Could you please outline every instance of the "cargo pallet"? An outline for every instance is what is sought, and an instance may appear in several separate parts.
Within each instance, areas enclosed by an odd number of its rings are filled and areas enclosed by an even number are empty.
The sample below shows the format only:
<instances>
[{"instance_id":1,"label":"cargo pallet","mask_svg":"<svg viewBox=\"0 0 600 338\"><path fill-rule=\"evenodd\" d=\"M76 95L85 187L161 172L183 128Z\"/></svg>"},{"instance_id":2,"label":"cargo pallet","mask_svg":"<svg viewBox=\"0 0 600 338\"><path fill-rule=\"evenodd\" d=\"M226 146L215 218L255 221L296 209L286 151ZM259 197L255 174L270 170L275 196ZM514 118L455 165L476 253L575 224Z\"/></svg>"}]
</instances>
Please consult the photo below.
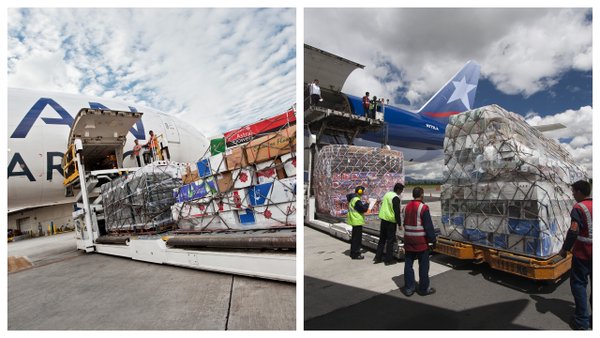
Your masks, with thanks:
<instances>
[{"instance_id":1,"label":"cargo pallet","mask_svg":"<svg viewBox=\"0 0 600 338\"><path fill-rule=\"evenodd\" d=\"M571 253L565 259L558 254L547 259L540 259L475 245L439 236L434 251L449 256L462 260L474 260L474 263L478 264L486 262L494 269L538 281L554 281L559 279L563 275L571 269Z\"/></svg>"},{"instance_id":2,"label":"cargo pallet","mask_svg":"<svg viewBox=\"0 0 600 338\"><path fill-rule=\"evenodd\" d=\"M138 228L113 231L103 236L100 225L105 222L104 210L100 188L105 179L125 172L138 170L140 168L123 168L121 159L115 169L86 170L84 159L102 158L105 154L114 151L118 160L122 158L126 132L141 118L142 113L84 108L79 111L71 128L67 155L63 160L63 168L69 177L63 181L67 194L75 195L77 189L76 202L77 210L73 212L77 249L89 253L93 252L127 258L140 261L269 279L295 283L296 279L296 255L295 251L296 239L295 228L273 229L258 231L187 234L165 233L165 231L176 230L174 224L159 226L155 230ZM86 125L115 126L110 128L87 128ZM167 165L168 161L155 161L154 164Z\"/></svg>"}]
</instances>

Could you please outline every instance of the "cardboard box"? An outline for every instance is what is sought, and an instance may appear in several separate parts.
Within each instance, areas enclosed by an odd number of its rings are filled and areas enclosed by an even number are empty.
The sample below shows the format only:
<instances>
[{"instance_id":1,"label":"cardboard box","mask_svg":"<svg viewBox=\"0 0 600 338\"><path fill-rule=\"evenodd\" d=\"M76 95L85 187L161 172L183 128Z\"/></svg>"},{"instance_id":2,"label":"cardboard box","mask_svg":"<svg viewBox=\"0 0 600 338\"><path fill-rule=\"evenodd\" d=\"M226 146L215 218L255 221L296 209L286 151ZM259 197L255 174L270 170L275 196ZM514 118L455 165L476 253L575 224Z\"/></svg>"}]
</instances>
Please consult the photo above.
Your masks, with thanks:
<instances>
[{"instance_id":1,"label":"cardboard box","mask_svg":"<svg viewBox=\"0 0 600 338\"><path fill-rule=\"evenodd\" d=\"M205 182L207 193L208 196L212 196L216 194L218 192L217 183L215 177L207 177L209 178L205 178L204 182Z\"/></svg>"},{"instance_id":2,"label":"cardboard box","mask_svg":"<svg viewBox=\"0 0 600 338\"><path fill-rule=\"evenodd\" d=\"M285 154L281 156L281 161L283 162L283 166L285 173L287 177L295 177L296 175L296 160L295 153L291 153L289 154Z\"/></svg>"},{"instance_id":3,"label":"cardboard box","mask_svg":"<svg viewBox=\"0 0 600 338\"><path fill-rule=\"evenodd\" d=\"M181 203L182 202L187 202L195 200L200 199L208 195L207 187L204 180L199 180L183 186L179 188L176 198L177 202Z\"/></svg>"},{"instance_id":4,"label":"cardboard box","mask_svg":"<svg viewBox=\"0 0 600 338\"><path fill-rule=\"evenodd\" d=\"M261 206L254 209L255 213L256 223L258 225L267 227L280 226L296 226L296 202L289 202L287 203L271 204L267 206Z\"/></svg>"},{"instance_id":5,"label":"cardboard box","mask_svg":"<svg viewBox=\"0 0 600 338\"><path fill-rule=\"evenodd\" d=\"M256 175L258 184L272 182L277 179L283 179L287 177L283 168L283 164L280 159L274 159L276 160L271 160L260 163L255 164L257 170Z\"/></svg>"},{"instance_id":6,"label":"cardboard box","mask_svg":"<svg viewBox=\"0 0 600 338\"><path fill-rule=\"evenodd\" d=\"M234 190L226 194L227 202L229 205L230 209L235 210L239 210L246 209L250 207L248 200L248 195L246 189L240 189L238 190Z\"/></svg>"},{"instance_id":7,"label":"cardboard box","mask_svg":"<svg viewBox=\"0 0 600 338\"><path fill-rule=\"evenodd\" d=\"M238 215L240 223L243 225L252 225L256 223L255 215L253 209L245 209L238 211Z\"/></svg>"},{"instance_id":8,"label":"cardboard box","mask_svg":"<svg viewBox=\"0 0 600 338\"><path fill-rule=\"evenodd\" d=\"M210 176L212 174L210 165L208 157L197 162L198 171L198 175L202 178Z\"/></svg>"},{"instance_id":9,"label":"cardboard box","mask_svg":"<svg viewBox=\"0 0 600 338\"><path fill-rule=\"evenodd\" d=\"M254 186L248 189L248 200L251 206L255 207L258 206L265 205L270 203L271 190L273 186L273 182L267 183Z\"/></svg>"},{"instance_id":10,"label":"cardboard box","mask_svg":"<svg viewBox=\"0 0 600 338\"><path fill-rule=\"evenodd\" d=\"M197 170L193 170L195 171L191 171L182 175L182 182L183 184L187 184L191 183L200 179L199 175Z\"/></svg>"},{"instance_id":11,"label":"cardboard box","mask_svg":"<svg viewBox=\"0 0 600 338\"><path fill-rule=\"evenodd\" d=\"M269 198L270 198L270 203L274 204L291 202L296 200L296 178L286 178L288 179L278 180L274 181Z\"/></svg>"},{"instance_id":12,"label":"cardboard box","mask_svg":"<svg viewBox=\"0 0 600 338\"><path fill-rule=\"evenodd\" d=\"M246 167L247 168L232 170L232 177L234 181L234 189L240 189L247 188L255 184L256 184L256 180L254 170L254 168Z\"/></svg>"},{"instance_id":13,"label":"cardboard box","mask_svg":"<svg viewBox=\"0 0 600 338\"><path fill-rule=\"evenodd\" d=\"M231 206L227 198L227 197L224 196L220 198L214 198L212 202L213 202L213 207L215 211L216 212L221 213L232 210Z\"/></svg>"},{"instance_id":14,"label":"cardboard box","mask_svg":"<svg viewBox=\"0 0 600 338\"><path fill-rule=\"evenodd\" d=\"M229 191L233 189L234 183L233 179L232 174L231 172L224 172L215 176L216 177L217 185L219 192L224 193Z\"/></svg>"},{"instance_id":15,"label":"cardboard box","mask_svg":"<svg viewBox=\"0 0 600 338\"><path fill-rule=\"evenodd\" d=\"M224 158L223 153L219 153L219 154L214 155L209 158L210 167L211 167L212 174L216 174L221 173L227 171L227 167L226 162Z\"/></svg>"},{"instance_id":16,"label":"cardboard box","mask_svg":"<svg viewBox=\"0 0 600 338\"><path fill-rule=\"evenodd\" d=\"M197 180L201 178L199 176L197 170L192 171L191 169L191 165L186 163L185 168L185 169L182 175L182 183L184 184L188 184Z\"/></svg>"},{"instance_id":17,"label":"cardboard box","mask_svg":"<svg viewBox=\"0 0 600 338\"><path fill-rule=\"evenodd\" d=\"M247 144L245 148L247 159L249 164L260 163L274 158L281 155L295 151L296 139L296 127L295 125L282 130L259 138L251 141Z\"/></svg>"},{"instance_id":18,"label":"cardboard box","mask_svg":"<svg viewBox=\"0 0 600 338\"><path fill-rule=\"evenodd\" d=\"M247 167L248 163L246 159L246 155L243 146L239 146L234 148L230 148L226 150L225 155L227 170L232 170Z\"/></svg>"},{"instance_id":19,"label":"cardboard box","mask_svg":"<svg viewBox=\"0 0 600 338\"><path fill-rule=\"evenodd\" d=\"M275 166L277 179L285 179L287 176L284 167L283 163L280 159L276 159L274 162Z\"/></svg>"},{"instance_id":20,"label":"cardboard box","mask_svg":"<svg viewBox=\"0 0 600 338\"><path fill-rule=\"evenodd\" d=\"M210 149L211 155L215 155L220 153L224 153L226 150L225 139L223 136L222 138L218 138L210 140Z\"/></svg>"}]
</instances>

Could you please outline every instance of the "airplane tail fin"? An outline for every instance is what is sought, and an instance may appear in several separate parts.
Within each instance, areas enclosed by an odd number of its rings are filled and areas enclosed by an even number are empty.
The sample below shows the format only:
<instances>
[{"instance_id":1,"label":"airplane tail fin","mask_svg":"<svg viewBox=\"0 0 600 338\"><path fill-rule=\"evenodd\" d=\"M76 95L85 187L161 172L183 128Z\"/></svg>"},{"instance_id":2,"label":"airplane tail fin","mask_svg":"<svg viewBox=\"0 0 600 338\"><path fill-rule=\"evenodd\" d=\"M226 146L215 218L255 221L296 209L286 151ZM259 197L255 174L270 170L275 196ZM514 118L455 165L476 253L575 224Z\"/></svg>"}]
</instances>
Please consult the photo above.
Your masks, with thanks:
<instances>
[{"instance_id":1,"label":"airplane tail fin","mask_svg":"<svg viewBox=\"0 0 600 338\"><path fill-rule=\"evenodd\" d=\"M442 123L447 124L450 116L456 114L472 109L476 93L480 72L480 65L473 61L468 61L458 73L451 79L428 101L424 105L417 113Z\"/></svg>"}]
</instances>

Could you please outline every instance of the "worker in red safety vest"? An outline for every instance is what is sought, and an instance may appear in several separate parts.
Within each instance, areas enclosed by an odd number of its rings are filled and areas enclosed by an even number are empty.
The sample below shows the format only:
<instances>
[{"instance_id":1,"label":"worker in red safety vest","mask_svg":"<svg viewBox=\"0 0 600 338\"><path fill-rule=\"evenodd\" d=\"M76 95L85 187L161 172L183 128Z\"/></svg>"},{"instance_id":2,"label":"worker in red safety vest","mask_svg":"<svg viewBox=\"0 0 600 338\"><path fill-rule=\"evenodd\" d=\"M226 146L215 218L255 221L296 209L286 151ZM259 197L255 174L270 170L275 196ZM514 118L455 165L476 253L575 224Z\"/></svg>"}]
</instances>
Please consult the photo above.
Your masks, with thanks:
<instances>
[{"instance_id":1,"label":"worker in red safety vest","mask_svg":"<svg viewBox=\"0 0 600 338\"><path fill-rule=\"evenodd\" d=\"M571 224L559 255L566 257L568 251L572 250L572 262L570 278L571 291L574 297L575 305L575 313L573 318L570 322L570 326L574 329L579 330L587 330L591 328L591 319L587 305L587 294L588 276L591 283L592 277L592 210L591 185L586 181L581 180L576 182L571 186L574 199L577 201L571 212ZM590 294L589 301L591 310L592 302L592 293L590 284Z\"/></svg>"},{"instance_id":2,"label":"worker in red safety vest","mask_svg":"<svg viewBox=\"0 0 600 338\"><path fill-rule=\"evenodd\" d=\"M429 295L435 293L435 289L430 287L429 282L429 258L430 248L433 249L436 241L436 237L428 206L423 201L424 190L420 187L415 187L412 192L413 200L408 203L405 208L404 229L404 245L405 255L404 278L405 284L402 291L406 296L411 296L416 290L419 295ZM414 275L413 264L416 259L419 263L419 284L417 289Z\"/></svg>"},{"instance_id":3,"label":"worker in red safety vest","mask_svg":"<svg viewBox=\"0 0 600 338\"><path fill-rule=\"evenodd\" d=\"M362 99L362 103L364 112L364 116L367 117L369 116L370 104L370 99L369 97L370 93L368 92L366 92Z\"/></svg>"}]
</instances>

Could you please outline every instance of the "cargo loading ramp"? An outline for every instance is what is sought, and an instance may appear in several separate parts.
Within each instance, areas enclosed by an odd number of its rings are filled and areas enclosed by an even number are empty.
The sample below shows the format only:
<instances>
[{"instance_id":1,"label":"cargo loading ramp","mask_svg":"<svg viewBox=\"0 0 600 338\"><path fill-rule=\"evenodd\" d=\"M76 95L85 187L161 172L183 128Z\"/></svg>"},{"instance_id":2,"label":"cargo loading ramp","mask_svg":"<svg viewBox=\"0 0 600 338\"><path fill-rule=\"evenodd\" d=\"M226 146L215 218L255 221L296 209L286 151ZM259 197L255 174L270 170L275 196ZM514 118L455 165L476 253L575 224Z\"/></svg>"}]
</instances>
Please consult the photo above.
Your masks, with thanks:
<instances>
[{"instance_id":1,"label":"cargo loading ramp","mask_svg":"<svg viewBox=\"0 0 600 338\"><path fill-rule=\"evenodd\" d=\"M295 233L281 233L273 234L268 232L257 234L234 232L217 236L209 234L159 233L161 231L136 232L113 234L107 233L109 219L105 217L105 203L100 187L134 171L144 173L149 166L183 166L180 162L156 161L143 168L123 168L123 149L128 131L141 117L143 113L83 108L77 115L69 135L68 149L63 160L63 169L65 173L64 185L67 190L77 189L81 191L76 196L76 211L72 213L75 224L77 248L89 253L93 252L112 255L147 262L204 270L291 282L295 282L296 269L295 250Z\"/></svg>"},{"instance_id":2,"label":"cargo loading ramp","mask_svg":"<svg viewBox=\"0 0 600 338\"><path fill-rule=\"evenodd\" d=\"M310 106L305 112L305 123L310 131L316 135L318 145L323 135L340 136L345 137L348 144L352 144L353 140L358 134L371 131L373 132L381 130L385 125L384 121L378 119L374 119L324 107L316 106Z\"/></svg>"}]
</instances>

